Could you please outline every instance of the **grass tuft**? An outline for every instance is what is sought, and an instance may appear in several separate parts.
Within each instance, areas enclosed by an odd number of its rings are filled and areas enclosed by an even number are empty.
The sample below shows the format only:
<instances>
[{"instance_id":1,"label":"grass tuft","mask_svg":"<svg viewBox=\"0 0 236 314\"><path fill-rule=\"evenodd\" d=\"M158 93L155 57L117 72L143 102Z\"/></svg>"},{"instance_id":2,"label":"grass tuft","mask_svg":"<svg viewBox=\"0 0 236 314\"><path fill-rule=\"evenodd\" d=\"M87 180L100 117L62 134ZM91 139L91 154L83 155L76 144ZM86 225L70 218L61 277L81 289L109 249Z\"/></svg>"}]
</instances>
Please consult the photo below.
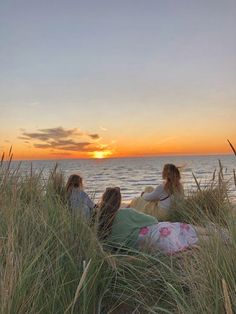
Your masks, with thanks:
<instances>
[{"instance_id":1,"label":"grass tuft","mask_svg":"<svg viewBox=\"0 0 236 314\"><path fill-rule=\"evenodd\" d=\"M1 162L0 175L0 313L79 313L83 314L108 313L200 313L236 313L236 270L235 266L236 238L236 218L231 205L227 185L222 174L218 175L214 174L211 182L204 189L200 185L176 206L172 219L206 226L210 223L227 228L230 235L230 242L222 241L218 233L214 234L209 242L203 243L197 249L173 256L166 256L158 252L149 251L141 252L133 250L128 252L114 253L99 242L94 231L79 217L72 217L65 203L64 190L64 177L55 166L45 183L42 172L36 173L32 168L28 175L21 175L19 169L12 171L10 166L12 153L10 150L8 163L4 163L4 154Z\"/></svg>"}]
</instances>

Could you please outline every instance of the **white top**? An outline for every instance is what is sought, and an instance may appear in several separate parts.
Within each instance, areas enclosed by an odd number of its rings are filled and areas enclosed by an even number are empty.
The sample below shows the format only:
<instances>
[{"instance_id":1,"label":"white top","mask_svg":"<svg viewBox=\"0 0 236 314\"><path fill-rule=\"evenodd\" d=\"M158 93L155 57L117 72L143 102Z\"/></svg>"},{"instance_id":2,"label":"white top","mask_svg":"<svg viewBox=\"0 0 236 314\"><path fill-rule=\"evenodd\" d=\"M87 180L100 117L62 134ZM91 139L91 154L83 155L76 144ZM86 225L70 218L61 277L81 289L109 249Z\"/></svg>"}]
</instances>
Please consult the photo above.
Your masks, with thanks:
<instances>
[{"instance_id":1,"label":"white top","mask_svg":"<svg viewBox=\"0 0 236 314\"><path fill-rule=\"evenodd\" d=\"M173 195L169 195L164 189L164 184L160 184L162 185L158 185L153 191L149 193L145 192L142 196L144 200L149 201L159 201L159 204L160 208L169 209L171 204L172 196Z\"/></svg>"},{"instance_id":2,"label":"white top","mask_svg":"<svg viewBox=\"0 0 236 314\"><path fill-rule=\"evenodd\" d=\"M95 205L91 199L89 197L86 192L83 191L78 188L72 188L71 194L69 200L69 206L73 213L73 214L77 215L75 214L81 213L86 219L90 219L91 217L92 212Z\"/></svg>"}]
</instances>

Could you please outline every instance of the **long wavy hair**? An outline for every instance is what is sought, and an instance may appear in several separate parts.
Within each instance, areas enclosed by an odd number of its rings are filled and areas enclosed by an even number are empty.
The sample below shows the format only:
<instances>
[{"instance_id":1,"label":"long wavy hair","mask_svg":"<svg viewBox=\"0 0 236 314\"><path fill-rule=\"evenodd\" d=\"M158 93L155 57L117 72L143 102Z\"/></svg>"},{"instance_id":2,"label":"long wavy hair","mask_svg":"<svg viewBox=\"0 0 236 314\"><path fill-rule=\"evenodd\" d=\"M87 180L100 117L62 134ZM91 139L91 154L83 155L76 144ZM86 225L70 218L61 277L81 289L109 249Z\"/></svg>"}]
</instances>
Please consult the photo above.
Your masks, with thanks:
<instances>
[{"instance_id":1,"label":"long wavy hair","mask_svg":"<svg viewBox=\"0 0 236 314\"><path fill-rule=\"evenodd\" d=\"M120 207L121 203L121 197L120 188L118 187L108 187L103 194L102 197L99 207L98 214L98 235L99 239L103 240L107 238L111 231L112 225L117 212Z\"/></svg>"},{"instance_id":2,"label":"long wavy hair","mask_svg":"<svg viewBox=\"0 0 236 314\"><path fill-rule=\"evenodd\" d=\"M81 176L76 174L72 174L68 179L67 183L66 184L66 192L67 200L70 196L73 188L78 188L82 190L83 188L83 180Z\"/></svg>"},{"instance_id":3,"label":"long wavy hair","mask_svg":"<svg viewBox=\"0 0 236 314\"><path fill-rule=\"evenodd\" d=\"M164 183L164 188L167 193L171 195L171 194L178 193L182 194L183 192L183 187L180 181L181 179L181 177L179 169L173 164L165 164L162 174L163 179L166 180L165 185Z\"/></svg>"}]
</instances>

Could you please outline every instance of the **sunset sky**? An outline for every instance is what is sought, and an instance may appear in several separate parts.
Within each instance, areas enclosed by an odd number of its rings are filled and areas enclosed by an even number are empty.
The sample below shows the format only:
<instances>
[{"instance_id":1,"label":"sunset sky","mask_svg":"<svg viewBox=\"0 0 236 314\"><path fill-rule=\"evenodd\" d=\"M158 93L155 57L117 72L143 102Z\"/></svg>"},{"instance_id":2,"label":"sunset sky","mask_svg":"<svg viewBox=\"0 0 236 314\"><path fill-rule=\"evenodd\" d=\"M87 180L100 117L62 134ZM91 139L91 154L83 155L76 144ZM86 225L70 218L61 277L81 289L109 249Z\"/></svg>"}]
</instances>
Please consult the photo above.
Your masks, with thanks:
<instances>
[{"instance_id":1,"label":"sunset sky","mask_svg":"<svg viewBox=\"0 0 236 314\"><path fill-rule=\"evenodd\" d=\"M7 152L12 144L15 159L48 159L90 157L150 156L172 154L211 154L231 152L227 138L236 146L236 0L230 0L121 0L117 1L107 0L82 1L78 0L9 0L0 2L0 152Z\"/></svg>"}]
</instances>

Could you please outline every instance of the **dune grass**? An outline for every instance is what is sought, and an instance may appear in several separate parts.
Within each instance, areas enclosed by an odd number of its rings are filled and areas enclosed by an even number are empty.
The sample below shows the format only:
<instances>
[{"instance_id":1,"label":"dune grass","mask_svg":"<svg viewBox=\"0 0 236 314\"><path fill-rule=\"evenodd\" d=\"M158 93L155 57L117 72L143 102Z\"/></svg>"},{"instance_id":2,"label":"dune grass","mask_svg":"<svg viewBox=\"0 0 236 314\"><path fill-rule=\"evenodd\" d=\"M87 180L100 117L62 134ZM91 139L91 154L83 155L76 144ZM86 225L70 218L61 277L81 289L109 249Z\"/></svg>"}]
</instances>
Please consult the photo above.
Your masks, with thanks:
<instances>
[{"instance_id":1,"label":"dune grass","mask_svg":"<svg viewBox=\"0 0 236 314\"><path fill-rule=\"evenodd\" d=\"M174 211L173 220L205 225L210 222L228 228L231 240L228 244L222 241L219 234L214 234L208 242L204 243L197 249L173 256L166 256L157 252L143 252L133 251L116 253L106 248L97 240L96 233L79 217L71 217L64 200L63 177L55 168L45 183L41 173L30 172L27 176L21 176L19 170L11 171L9 165L1 162L0 173L0 305L1 313L102 313L214 313L236 313L236 218L233 212L227 190L227 186L222 176L218 176L218 180L203 190L199 189L191 193L181 205L181 211Z\"/></svg>"},{"instance_id":2,"label":"dune grass","mask_svg":"<svg viewBox=\"0 0 236 314\"><path fill-rule=\"evenodd\" d=\"M171 220L176 221L184 221L186 222L204 226L210 221L217 224L222 226L226 226L230 216L232 212L232 205L230 201L229 190L229 183L224 179L223 170L221 162L217 176L215 171L212 178L207 184L202 187L193 173L196 184L196 189L192 191L189 191L185 198L177 200L175 204L173 204Z\"/></svg>"}]
</instances>

